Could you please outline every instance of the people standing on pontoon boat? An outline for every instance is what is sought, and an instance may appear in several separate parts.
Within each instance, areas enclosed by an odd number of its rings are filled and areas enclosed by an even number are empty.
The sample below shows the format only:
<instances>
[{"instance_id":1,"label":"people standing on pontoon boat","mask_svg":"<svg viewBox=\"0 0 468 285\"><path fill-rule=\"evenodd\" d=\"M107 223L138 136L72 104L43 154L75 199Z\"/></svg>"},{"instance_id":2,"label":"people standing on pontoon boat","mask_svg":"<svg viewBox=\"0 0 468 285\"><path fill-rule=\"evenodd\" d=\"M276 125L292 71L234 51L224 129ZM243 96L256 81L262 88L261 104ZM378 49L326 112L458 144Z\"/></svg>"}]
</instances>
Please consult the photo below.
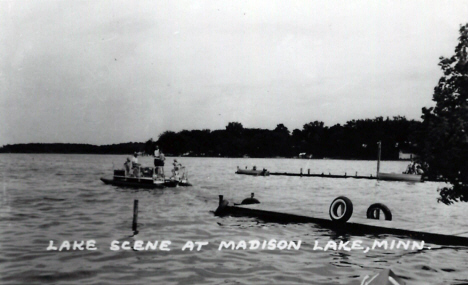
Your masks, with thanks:
<instances>
[{"instance_id":1,"label":"people standing on pontoon boat","mask_svg":"<svg viewBox=\"0 0 468 285\"><path fill-rule=\"evenodd\" d=\"M132 160L132 166L133 174L135 177L139 177L139 172L140 164L138 162L138 154L139 153L135 152L133 157Z\"/></svg>"},{"instance_id":2,"label":"people standing on pontoon boat","mask_svg":"<svg viewBox=\"0 0 468 285\"><path fill-rule=\"evenodd\" d=\"M179 171L183 168L182 164L180 163L175 159L174 158L172 173L172 177L176 179L180 179L180 175Z\"/></svg>"},{"instance_id":3,"label":"people standing on pontoon boat","mask_svg":"<svg viewBox=\"0 0 468 285\"><path fill-rule=\"evenodd\" d=\"M174 174L178 175L178 172L180 168L182 165L175 159L174 158L173 167L174 167L173 170Z\"/></svg>"},{"instance_id":4,"label":"people standing on pontoon boat","mask_svg":"<svg viewBox=\"0 0 468 285\"><path fill-rule=\"evenodd\" d=\"M155 146L154 157L154 163L156 175L160 176L162 175L163 177L164 173L163 169L164 165L164 161L165 159L164 155L157 145Z\"/></svg>"},{"instance_id":5,"label":"people standing on pontoon boat","mask_svg":"<svg viewBox=\"0 0 468 285\"><path fill-rule=\"evenodd\" d=\"M153 153L153 155L155 159L159 158L160 154L159 146L157 145L155 145L154 155ZM155 163L156 165L156 162Z\"/></svg>"},{"instance_id":6,"label":"people standing on pontoon boat","mask_svg":"<svg viewBox=\"0 0 468 285\"><path fill-rule=\"evenodd\" d=\"M129 157L127 157L126 162L124 164L125 176L130 176L132 167L132 163Z\"/></svg>"},{"instance_id":7,"label":"people standing on pontoon boat","mask_svg":"<svg viewBox=\"0 0 468 285\"><path fill-rule=\"evenodd\" d=\"M133 157L132 158L132 164L138 164L138 154L139 153L135 152Z\"/></svg>"}]
</instances>

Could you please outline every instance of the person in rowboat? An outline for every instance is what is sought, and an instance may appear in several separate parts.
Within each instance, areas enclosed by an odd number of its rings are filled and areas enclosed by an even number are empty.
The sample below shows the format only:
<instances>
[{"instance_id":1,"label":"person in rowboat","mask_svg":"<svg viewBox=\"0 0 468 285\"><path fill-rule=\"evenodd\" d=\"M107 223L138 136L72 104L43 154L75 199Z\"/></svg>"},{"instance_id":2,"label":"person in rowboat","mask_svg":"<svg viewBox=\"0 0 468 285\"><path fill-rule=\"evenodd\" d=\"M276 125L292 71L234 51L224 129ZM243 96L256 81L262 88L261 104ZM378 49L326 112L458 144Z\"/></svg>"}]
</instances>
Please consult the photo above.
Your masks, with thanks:
<instances>
[{"instance_id":1,"label":"person in rowboat","mask_svg":"<svg viewBox=\"0 0 468 285\"><path fill-rule=\"evenodd\" d=\"M421 175L425 174L424 173L423 169L422 169L421 165L418 164L416 168L416 174Z\"/></svg>"}]
</instances>

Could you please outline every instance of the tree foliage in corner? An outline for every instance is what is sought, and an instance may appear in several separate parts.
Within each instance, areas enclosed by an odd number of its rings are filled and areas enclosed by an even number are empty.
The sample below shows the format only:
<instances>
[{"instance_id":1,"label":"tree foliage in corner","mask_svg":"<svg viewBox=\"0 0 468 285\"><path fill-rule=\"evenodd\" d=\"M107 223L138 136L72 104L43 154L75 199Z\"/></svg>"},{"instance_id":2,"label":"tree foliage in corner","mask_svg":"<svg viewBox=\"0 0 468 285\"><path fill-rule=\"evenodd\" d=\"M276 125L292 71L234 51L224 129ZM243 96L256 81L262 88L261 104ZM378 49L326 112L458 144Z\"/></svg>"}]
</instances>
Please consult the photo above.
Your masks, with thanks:
<instances>
[{"instance_id":1,"label":"tree foliage in corner","mask_svg":"<svg viewBox=\"0 0 468 285\"><path fill-rule=\"evenodd\" d=\"M459 201L468 202L468 76L467 52L468 46L468 24L460 27L460 33L459 42L455 49L455 55L449 58L441 57L439 65L444 73L434 90L433 101L437 102L435 107L423 108L423 122L424 138L421 142L421 160L427 164L428 175L442 177L445 181L450 182L451 186L440 189L440 196L438 200L446 204L451 204Z\"/></svg>"}]
</instances>

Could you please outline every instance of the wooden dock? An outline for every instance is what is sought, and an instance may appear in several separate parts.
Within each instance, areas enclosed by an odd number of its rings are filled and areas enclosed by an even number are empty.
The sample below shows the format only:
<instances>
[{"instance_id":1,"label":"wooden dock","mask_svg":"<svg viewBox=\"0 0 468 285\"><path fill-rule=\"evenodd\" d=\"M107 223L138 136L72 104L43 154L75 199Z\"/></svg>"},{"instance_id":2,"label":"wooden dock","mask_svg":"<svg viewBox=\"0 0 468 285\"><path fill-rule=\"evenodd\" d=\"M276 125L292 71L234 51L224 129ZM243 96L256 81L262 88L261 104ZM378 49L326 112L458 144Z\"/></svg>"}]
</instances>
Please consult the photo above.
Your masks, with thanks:
<instances>
[{"instance_id":1,"label":"wooden dock","mask_svg":"<svg viewBox=\"0 0 468 285\"><path fill-rule=\"evenodd\" d=\"M277 172L270 172L269 175L282 176L288 176L307 177L311 177L332 178L341 178L348 179L346 178L363 179L375 180L379 179L371 174L368 176L359 176L357 172L353 175L349 175L346 173L343 175L334 174L328 173L329 174L324 173L318 174L314 173L310 173L310 169L308 169L307 173L303 173L302 168L301 168L299 173ZM429 182L446 182L442 180L440 180L423 178L422 182L426 181ZM408 182L410 181L406 181L404 182Z\"/></svg>"},{"instance_id":2,"label":"wooden dock","mask_svg":"<svg viewBox=\"0 0 468 285\"><path fill-rule=\"evenodd\" d=\"M276 212L277 208L269 207L263 204L239 205L232 205L220 196L220 202L215 214L221 216L226 215L255 217L268 222L287 223L313 223L332 230L340 234L354 234L358 235L369 234L390 234L398 236L402 236L418 240L422 240L426 243L430 243L442 245L455 245L468 246L468 230L461 230L457 233L444 232L439 228L419 228L413 223L407 223L399 221L392 221L369 219L353 216L347 223L341 223L333 221L324 214L317 217L306 216L295 213L288 213Z\"/></svg>"},{"instance_id":3,"label":"wooden dock","mask_svg":"<svg viewBox=\"0 0 468 285\"><path fill-rule=\"evenodd\" d=\"M324 173L320 174L311 174L308 168L307 174L303 173L303 169L301 168L299 173L275 172L269 172L269 175L286 176L314 177L331 178L351 178L360 179L383 180L397 181L414 182L421 182L425 181L434 182L446 182L442 180L432 179L428 179L425 177L420 177L416 180L412 178L410 179L405 179L401 177L397 178L393 177L394 178L388 177L385 180L383 176L384 173L380 172L381 150L381 141L377 142L378 146L377 162L376 177L371 174L368 176L358 176L358 173L356 171L355 175L347 175L347 172L343 175L332 175L330 172L328 175ZM386 177L392 175L393 173L389 175L387 173ZM268 172L265 168L263 172ZM239 165L237 168L239 169Z\"/></svg>"},{"instance_id":4,"label":"wooden dock","mask_svg":"<svg viewBox=\"0 0 468 285\"><path fill-rule=\"evenodd\" d=\"M303 173L301 168L300 173L296 173L278 172L270 172L270 175L283 176L291 176L308 177L312 177L333 178L345 178L366 179L373 179L373 180L377 179L376 177L371 175L369 176L358 176L357 173L354 175L347 175L347 172L343 175L338 175L329 173L327 174L324 173L320 174L311 174L309 169L308 173Z\"/></svg>"}]
</instances>

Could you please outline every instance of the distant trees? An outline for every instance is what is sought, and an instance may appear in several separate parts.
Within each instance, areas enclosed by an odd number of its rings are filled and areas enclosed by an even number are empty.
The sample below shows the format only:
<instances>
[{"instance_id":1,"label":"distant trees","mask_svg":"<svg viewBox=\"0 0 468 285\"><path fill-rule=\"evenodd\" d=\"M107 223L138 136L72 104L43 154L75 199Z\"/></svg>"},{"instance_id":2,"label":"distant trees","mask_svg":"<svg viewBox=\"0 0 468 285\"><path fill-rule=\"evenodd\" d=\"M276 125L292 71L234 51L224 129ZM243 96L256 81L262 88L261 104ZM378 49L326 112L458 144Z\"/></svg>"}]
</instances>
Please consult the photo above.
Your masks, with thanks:
<instances>
[{"instance_id":1,"label":"distant trees","mask_svg":"<svg viewBox=\"0 0 468 285\"><path fill-rule=\"evenodd\" d=\"M230 122L224 130L201 130L183 131L178 133L167 131L160 135L158 142L164 152L175 155L187 154L192 156L261 157L290 157L297 156L302 152L317 158L323 157L351 159L377 159L377 141L382 141L382 159L398 159L398 151L402 148L409 151L414 146L415 134L420 133L419 129L421 122L406 119L405 117L398 116L391 118L378 117L374 119L356 120L349 121L344 125L337 125L330 127L325 126L324 122L318 121L313 121L304 125L302 130L296 129L291 133L284 124L278 124L273 130L244 128L242 124L237 122Z\"/></svg>"},{"instance_id":2,"label":"distant trees","mask_svg":"<svg viewBox=\"0 0 468 285\"><path fill-rule=\"evenodd\" d=\"M241 135L244 129L242 124L237 122L230 122L226 127L226 131L231 134L236 135Z\"/></svg>"},{"instance_id":3,"label":"distant trees","mask_svg":"<svg viewBox=\"0 0 468 285\"><path fill-rule=\"evenodd\" d=\"M294 156L293 144L290 136L290 132L287 127L282 124L278 124L275 129L271 132L270 141L267 145L270 147L268 152L277 154L273 156L287 157Z\"/></svg>"},{"instance_id":4,"label":"distant trees","mask_svg":"<svg viewBox=\"0 0 468 285\"><path fill-rule=\"evenodd\" d=\"M312 154L316 157L323 157L325 151L326 137L325 133L327 132L327 128L324 127L324 122L319 121L315 121L304 125L303 127L302 134L303 140L306 144L303 144L303 151L307 153Z\"/></svg>"},{"instance_id":5,"label":"distant trees","mask_svg":"<svg viewBox=\"0 0 468 285\"><path fill-rule=\"evenodd\" d=\"M50 143L36 143L22 144L6 145L0 148L0 153L39 153L84 154L132 154L135 152L140 152L144 150L145 143L130 142L128 143L124 143L108 145L103 145L99 146L87 144Z\"/></svg>"},{"instance_id":6,"label":"distant trees","mask_svg":"<svg viewBox=\"0 0 468 285\"><path fill-rule=\"evenodd\" d=\"M150 139L145 143L144 148L144 152L149 155L153 154L155 148L155 144L152 138Z\"/></svg>"},{"instance_id":7,"label":"distant trees","mask_svg":"<svg viewBox=\"0 0 468 285\"><path fill-rule=\"evenodd\" d=\"M230 122L225 129L211 131L207 130L184 130L179 132L167 131L160 134L157 141L150 139L143 143L131 143L115 145L96 146L88 145L33 144L6 146L2 148L0 152L50 152L73 153L131 154L136 151L152 154L156 143L166 155L241 157L245 156L254 157L293 157L303 153L311 155L315 158L370 159L377 159L377 141L382 141L382 159L398 159L398 150L402 147L407 147L411 146L412 137L422 123L401 117L387 118L378 117L374 119L356 120L349 121L345 125L325 126L324 122L316 121L305 124L302 129L293 129L292 134L285 125L280 123L273 130L244 128L242 124L237 122Z\"/></svg>"},{"instance_id":8,"label":"distant trees","mask_svg":"<svg viewBox=\"0 0 468 285\"><path fill-rule=\"evenodd\" d=\"M278 124L276 128L274 130L275 133L277 133L287 136L291 135L290 134L290 133L287 127L284 126L284 124Z\"/></svg>"},{"instance_id":9,"label":"distant trees","mask_svg":"<svg viewBox=\"0 0 468 285\"><path fill-rule=\"evenodd\" d=\"M455 54L450 58L440 57L439 65L444 73L434 90L433 99L436 103L436 107L422 108L423 132L420 155L422 160L427 166L428 174L432 176L440 175L447 181L451 183L453 187L446 187L440 190L440 201L446 204L450 204L457 201L468 202L468 83L468 59L467 55L468 45L468 24L460 27L460 33L459 42L455 49Z\"/></svg>"},{"instance_id":10,"label":"distant trees","mask_svg":"<svg viewBox=\"0 0 468 285\"><path fill-rule=\"evenodd\" d=\"M172 131L166 131L160 135L158 140L157 143L162 151L167 154L171 155L175 154L178 155L183 153L187 151L187 142L186 140L183 132L177 133L176 133Z\"/></svg>"}]
</instances>

